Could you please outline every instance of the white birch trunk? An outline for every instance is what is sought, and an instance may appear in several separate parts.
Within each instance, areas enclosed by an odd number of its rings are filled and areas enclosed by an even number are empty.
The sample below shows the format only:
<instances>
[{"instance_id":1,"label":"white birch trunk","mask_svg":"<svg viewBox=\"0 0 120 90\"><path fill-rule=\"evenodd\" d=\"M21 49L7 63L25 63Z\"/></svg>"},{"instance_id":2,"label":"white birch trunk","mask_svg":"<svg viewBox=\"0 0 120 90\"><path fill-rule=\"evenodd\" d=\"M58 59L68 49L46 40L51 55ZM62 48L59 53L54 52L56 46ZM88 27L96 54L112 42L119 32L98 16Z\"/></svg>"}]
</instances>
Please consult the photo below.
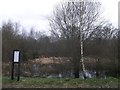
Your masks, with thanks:
<instances>
[{"instance_id":1,"label":"white birch trunk","mask_svg":"<svg viewBox=\"0 0 120 90\"><path fill-rule=\"evenodd\" d=\"M86 78L86 73L84 61L83 50L83 32L81 31L80 39L81 49L81 59L82 69L85 76Z\"/></svg>"}]
</instances>

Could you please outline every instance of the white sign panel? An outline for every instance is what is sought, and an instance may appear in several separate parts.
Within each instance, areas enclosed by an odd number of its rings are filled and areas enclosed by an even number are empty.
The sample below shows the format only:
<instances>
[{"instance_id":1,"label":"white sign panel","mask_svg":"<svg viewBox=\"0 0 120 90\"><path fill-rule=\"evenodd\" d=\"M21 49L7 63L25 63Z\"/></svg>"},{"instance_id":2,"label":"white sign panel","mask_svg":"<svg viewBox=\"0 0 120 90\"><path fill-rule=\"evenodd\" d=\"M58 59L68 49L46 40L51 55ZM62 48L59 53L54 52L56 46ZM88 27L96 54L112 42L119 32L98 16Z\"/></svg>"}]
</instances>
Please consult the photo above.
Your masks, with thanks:
<instances>
[{"instance_id":1,"label":"white sign panel","mask_svg":"<svg viewBox=\"0 0 120 90\"><path fill-rule=\"evenodd\" d=\"M19 51L14 51L14 62L19 62Z\"/></svg>"}]
</instances>

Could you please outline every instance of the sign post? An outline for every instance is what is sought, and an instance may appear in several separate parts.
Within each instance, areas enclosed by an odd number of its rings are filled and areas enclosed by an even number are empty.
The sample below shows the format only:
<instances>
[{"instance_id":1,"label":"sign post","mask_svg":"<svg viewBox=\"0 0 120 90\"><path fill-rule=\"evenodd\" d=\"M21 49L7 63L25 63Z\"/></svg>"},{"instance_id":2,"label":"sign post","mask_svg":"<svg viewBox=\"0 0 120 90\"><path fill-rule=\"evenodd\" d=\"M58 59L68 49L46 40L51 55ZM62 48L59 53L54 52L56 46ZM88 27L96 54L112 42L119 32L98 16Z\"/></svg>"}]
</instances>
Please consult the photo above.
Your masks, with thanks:
<instances>
[{"instance_id":1,"label":"sign post","mask_svg":"<svg viewBox=\"0 0 120 90\"><path fill-rule=\"evenodd\" d=\"M18 67L17 70L18 68L17 73L17 81L19 81L20 77L20 51L16 49L14 51L13 49L13 54L12 67L11 79L13 80L14 78L14 64L17 64Z\"/></svg>"}]
</instances>

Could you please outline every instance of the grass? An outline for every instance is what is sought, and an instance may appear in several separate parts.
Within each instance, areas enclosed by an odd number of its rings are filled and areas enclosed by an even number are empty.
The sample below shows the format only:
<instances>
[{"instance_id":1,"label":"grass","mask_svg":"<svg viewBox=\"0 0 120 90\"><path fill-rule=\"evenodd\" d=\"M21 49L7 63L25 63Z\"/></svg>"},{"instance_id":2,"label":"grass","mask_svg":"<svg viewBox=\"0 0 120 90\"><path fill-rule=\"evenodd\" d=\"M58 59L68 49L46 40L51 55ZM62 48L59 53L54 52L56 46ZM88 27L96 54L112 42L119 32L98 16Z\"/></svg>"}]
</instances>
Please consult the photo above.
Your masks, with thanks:
<instances>
[{"instance_id":1,"label":"grass","mask_svg":"<svg viewBox=\"0 0 120 90\"><path fill-rule=\"evenodd\" d=\"M13 80L12 80L8 77L4 77L3 76L2 81L3 88L118 88L118 82L120 82L120 78L109 77L105 79L102 79L94 78L83 80L85 79L81 79L65 78L48 78L32 77L22 77L21 76L20 81L15 80L17 79Z\"/></svg>"}]
</instances>

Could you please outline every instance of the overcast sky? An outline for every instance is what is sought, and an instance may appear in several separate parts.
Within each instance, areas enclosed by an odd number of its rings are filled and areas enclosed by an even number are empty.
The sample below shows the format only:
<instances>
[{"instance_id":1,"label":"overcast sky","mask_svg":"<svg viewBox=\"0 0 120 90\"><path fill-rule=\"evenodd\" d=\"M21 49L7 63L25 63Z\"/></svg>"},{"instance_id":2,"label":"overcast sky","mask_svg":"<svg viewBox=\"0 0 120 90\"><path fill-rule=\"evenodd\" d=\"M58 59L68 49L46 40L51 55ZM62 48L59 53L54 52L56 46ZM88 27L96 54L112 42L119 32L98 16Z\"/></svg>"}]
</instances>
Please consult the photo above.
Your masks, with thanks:
<instances>
[{"instance_id":1,"label":"overcast sky","mask_svg":"<svg viewBox=\"0 0 120 90\"><path fill-rule=\"evenodd\" d=\"M3 21L8 21L6 20L10 19L14 21L19 22L22 26L28 30L32 27L33 27L38 30L43 31L47 31L49 28L49 23L47 19L48 16L52 14L51 13L56 4L60 2L61 1L63 0L0 0L0 25L1 25ZM115 27L117 27L118 23L118 1L120 1L120 0L100 0L102 3L104 14L103 12L103 17L110 21L114 24Z\"/></svg>"}]
</instances>

